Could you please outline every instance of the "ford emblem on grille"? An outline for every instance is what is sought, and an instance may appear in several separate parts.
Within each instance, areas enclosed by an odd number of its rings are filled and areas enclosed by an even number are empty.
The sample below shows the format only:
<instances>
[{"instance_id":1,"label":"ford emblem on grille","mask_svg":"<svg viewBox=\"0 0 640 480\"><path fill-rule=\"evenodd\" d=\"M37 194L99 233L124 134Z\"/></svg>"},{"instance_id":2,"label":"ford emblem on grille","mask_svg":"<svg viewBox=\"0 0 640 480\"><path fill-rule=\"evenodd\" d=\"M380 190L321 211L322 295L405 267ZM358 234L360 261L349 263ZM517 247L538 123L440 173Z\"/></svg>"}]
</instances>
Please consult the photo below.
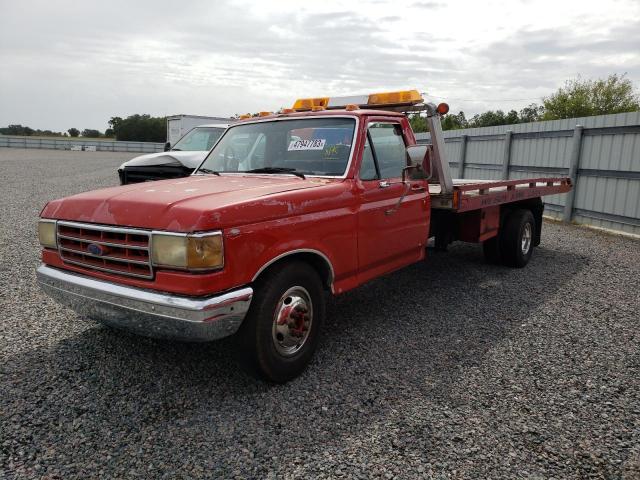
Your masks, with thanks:
<instances>
[{"instance_id":1,"label":"ford emblem on grille","mask_svg":"<svg viewBox=\"0 0 640 480\"><path fill-rule=\"evenodd\" d=\"M87 246L87 251L92 254L95 255L101 256L106 254L107 253L106 248L101 245L94 243L92 243Z\"/></svg>"}]
</instances>

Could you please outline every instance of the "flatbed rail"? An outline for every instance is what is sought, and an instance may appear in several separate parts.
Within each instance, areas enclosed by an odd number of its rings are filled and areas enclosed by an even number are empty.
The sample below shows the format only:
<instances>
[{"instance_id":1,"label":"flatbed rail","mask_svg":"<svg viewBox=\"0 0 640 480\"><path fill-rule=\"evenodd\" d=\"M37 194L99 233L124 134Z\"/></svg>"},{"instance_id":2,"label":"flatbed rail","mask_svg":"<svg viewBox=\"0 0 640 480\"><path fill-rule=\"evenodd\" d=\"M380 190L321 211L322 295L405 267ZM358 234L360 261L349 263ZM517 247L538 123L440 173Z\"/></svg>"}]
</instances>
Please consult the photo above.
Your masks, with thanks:
<instances>
[{"instance_id":1,"label":"flatbed rail","mask_svg":"<svg viewBox=\"0 0 640 480\"><path fill-rule=\"evenodd\" d=\"M564 193L570 191L572 187L570 177L542 177L497 181L453 179L453 194L441 194L441 187L437 184L431 184L429 188L432 201L432 208L452 210L461 212L477 210L485 207L520 201L541 196Z\"/></svg>"}]
</instances>

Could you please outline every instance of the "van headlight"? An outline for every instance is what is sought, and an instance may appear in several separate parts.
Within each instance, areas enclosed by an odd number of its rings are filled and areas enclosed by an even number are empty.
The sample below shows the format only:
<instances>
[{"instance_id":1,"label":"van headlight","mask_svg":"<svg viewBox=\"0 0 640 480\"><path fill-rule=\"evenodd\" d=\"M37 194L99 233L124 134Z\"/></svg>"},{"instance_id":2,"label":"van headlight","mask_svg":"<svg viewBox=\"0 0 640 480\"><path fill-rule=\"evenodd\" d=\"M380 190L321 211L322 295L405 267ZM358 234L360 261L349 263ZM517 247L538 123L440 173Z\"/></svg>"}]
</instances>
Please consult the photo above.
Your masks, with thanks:
<instances>
[{"instance_id":1,"label":"van headlight","mask_svg":"<svg viewBox=\"0 0 640 480\"><path fill-rule=\"evenodd\" d=\"M194 270L206 270L222 268L224 264L224 257L222 231L192 234L183 234L164 232L153 232L151 241L152 259L154 265L164 267Z\"/></svg>"},{"instance_id":2,"label":"van headlight","mask_svg":"<svg viewBox=\"0 0 640 480\"><path fill-rule=\"evenodd\" d=\"M57 249L56 228L56 221L49 219L40 219L38 223L38 235L41 246L48 248Z\"/></svg>"}]
</instances>

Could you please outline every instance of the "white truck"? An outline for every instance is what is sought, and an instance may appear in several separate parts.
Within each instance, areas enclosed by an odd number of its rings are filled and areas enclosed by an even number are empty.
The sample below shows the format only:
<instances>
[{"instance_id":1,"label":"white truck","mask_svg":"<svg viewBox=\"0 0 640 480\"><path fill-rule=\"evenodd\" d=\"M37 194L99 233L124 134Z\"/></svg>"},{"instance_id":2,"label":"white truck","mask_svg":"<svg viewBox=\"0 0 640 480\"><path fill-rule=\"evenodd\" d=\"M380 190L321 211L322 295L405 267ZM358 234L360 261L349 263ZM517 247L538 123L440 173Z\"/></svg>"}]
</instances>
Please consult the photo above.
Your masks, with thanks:
<instances>
[{"instance_id":1,"label":"white truck","mask_svg":"<svg viewBox=\"0 0 640 480\"><path fill-rule=\"evenodd\" d=\"M190 175L197 166L203 161L207 154L230 124L210 124L200 125L190 130L171 146L168 141L165 147L165 151L138 156L120 165L118 172L121 185L149 181L184 177Z\"/></svg>"},{"instance_id":2,"label":"white truck","mask_svg":"<svg viewBox=\"0 0 640 480\"><path fill-rule=\"evenodd\" d=\"M168 145L165 146L165 150L169 150L173 145L189 131L193 129L194 127L206 124L227 124L232 123L234 119L222 117L214 117L180 114L166 117L167 125L167 135L166 140Z\"/></svg>"}]
</instances>

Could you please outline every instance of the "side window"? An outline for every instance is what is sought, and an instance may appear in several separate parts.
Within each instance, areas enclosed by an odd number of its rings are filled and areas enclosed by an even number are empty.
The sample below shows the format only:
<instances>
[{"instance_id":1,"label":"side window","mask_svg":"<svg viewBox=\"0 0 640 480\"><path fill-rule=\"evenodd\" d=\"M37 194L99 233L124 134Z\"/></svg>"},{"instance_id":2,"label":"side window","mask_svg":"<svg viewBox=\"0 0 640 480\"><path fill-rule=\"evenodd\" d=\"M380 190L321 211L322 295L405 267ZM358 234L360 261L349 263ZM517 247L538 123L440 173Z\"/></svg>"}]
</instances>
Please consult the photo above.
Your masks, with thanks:
<instances>
[{"instance_id":1,"label":"side window","mask_svg":"<svg viewBox=\"0 0 640 480\"><path fill-rule=\"evenodd\" d=\"M399 124L385 123L374 123L369 126L369 131L381 178L396 178L402 176L402 170L407 164L406 149L402 134L401 128Z\"/></svg>"},{"instance_id":2,"label":"side window","mask_svg":"<svg viewBox=\"0 0 640 480\"><path fill-rule=\"evenodd\" d=\"M369 142L369 138L367 138L365 143L360 170L360 180L374 180L379 178L374 159L370 143Z\"/></svg>"}]
</instances>

